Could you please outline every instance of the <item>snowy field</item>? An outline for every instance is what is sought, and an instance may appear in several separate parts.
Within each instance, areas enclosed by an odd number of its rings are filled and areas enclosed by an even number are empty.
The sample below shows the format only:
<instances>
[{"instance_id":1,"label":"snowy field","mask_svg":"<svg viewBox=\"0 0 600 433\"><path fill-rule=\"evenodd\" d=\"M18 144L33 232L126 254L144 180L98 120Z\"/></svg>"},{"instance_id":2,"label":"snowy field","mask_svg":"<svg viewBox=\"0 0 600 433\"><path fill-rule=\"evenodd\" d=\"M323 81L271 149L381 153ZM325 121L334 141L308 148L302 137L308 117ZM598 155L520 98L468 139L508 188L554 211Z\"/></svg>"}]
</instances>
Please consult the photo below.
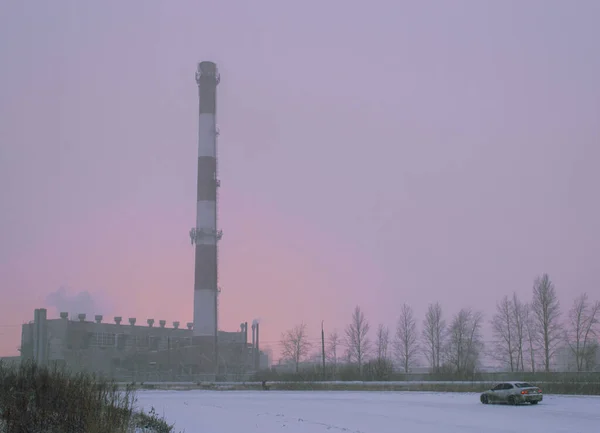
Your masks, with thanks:
<instances>
[{"instance_id":1,"label":"snowy field","mask_svg":"<svg viewBox=\"0 0 600 433\"><path fill-rule=\"evenodd\" d=\"M302 433L340 432L357 433L395 433L408 432L431 433L495 433L530 432L551 433L555 432L584 433L600 432L600 397L545 396L543 402L536 406L526 405L521 406L483 405L479 402L479 394L463 393L391 392L285 391L139 391L138 396L138 406L147 410L153 405L159 415L165 414L168 422L176 424L176 432L196 433L273 432Z\"/></svg>"}]
</instances>

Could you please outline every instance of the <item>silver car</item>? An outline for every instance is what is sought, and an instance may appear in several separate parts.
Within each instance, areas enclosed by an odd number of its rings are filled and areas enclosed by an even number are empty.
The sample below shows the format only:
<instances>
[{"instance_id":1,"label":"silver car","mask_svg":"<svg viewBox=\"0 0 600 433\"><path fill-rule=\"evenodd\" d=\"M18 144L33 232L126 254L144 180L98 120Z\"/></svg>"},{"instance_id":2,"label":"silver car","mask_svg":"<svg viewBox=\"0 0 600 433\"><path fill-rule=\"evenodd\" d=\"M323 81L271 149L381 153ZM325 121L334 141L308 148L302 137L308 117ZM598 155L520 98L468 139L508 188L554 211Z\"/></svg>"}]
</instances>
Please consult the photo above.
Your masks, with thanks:
<instances>
[{"instance_id":1,"label":"silver car","mask_svg":"<svg viewBox=\"0 0 600 433\"><path fill-rule=\"evenodd\" d=\"M506 403L512 405L522 404L523 403L529 403L534 405L542 401L543 397L541 389L526 382L518 381L510 381L497 384L496 386L489 390L482 393L480 397L481 404Z\"/></svg>"}]
</instances>

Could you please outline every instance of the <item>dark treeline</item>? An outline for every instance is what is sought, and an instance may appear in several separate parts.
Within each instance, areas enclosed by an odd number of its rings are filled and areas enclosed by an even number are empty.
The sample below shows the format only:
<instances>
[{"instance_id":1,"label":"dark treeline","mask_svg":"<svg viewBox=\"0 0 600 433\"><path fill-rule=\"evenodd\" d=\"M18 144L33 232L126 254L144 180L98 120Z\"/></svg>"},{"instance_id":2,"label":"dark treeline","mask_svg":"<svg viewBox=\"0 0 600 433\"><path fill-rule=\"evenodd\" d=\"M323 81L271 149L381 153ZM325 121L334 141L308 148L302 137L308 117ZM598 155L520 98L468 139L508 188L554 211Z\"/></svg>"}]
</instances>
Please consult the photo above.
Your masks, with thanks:
<instances>
[{"instance_id":1,"label":"dark treeline","mask_svg":"<svg viewBox=\"0 0 600 433\"><path fill-rule=\"evenodd\" d=\"M349 323L341 335L335 330L325 338L325 371L319 360L322 355L321 343L314 353L304 322L283 333L281 338L282 356L296 367L291 374L263 373L263 377L315 376L319 380L325 377L337 380L398 380L412 372L419 359L426 359L430 375L445 380L477 377L484 355L496 361L504 371L513 373L524 372L531 374L551 372L557 349L569 360L569 369L578 372L589 372L597 368L598 341L600 317L600 300L591 301L585 293L576 298L570 308L563 315L554 284L546 273L534 280L531 298L525 302L515 294L505 296L496 303L495 314L487 319L481 311L466 307L449 317L439 302L429 304L423 320L417 320L411 306L401 305L396 327L392 332L382 324L377 327L373 337L370 324L359 306L354 309ZM481 330L487 322L491 327L493 340L485 345ZM305 367L309 358L315 361Z\"/></svg>"}]
</instances>

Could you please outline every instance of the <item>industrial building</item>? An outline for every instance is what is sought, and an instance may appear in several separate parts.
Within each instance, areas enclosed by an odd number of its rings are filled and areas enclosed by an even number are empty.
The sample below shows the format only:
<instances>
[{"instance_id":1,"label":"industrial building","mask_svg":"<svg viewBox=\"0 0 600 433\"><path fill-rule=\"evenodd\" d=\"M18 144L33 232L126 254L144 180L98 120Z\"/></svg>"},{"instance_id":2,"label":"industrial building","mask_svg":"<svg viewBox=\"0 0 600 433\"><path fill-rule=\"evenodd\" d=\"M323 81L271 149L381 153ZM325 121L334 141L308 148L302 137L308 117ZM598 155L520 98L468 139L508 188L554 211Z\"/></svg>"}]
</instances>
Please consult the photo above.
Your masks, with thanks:
<instances>
[{"instance_id":1,"label":"industrial building","mask_svg":"<svg viewBox=\"0 0 600 433\"><path fill-rule=\"evenodd\" d=\"M217 161L216 90L221 78L215 63L205 61L198 64L195 76L199 94L196 224L188 233L195 252L193 320L183 329L178 321L167 327L166 321L160 319L156 327L154 319L147 319L145 326L138 324L136 318L129 318L127 323L122 323L122 317L115 317L113 323L104 322L100 314L89 320L84 313L73 320L65 313L61 313L60 318L48 319L46 309L35 309L34 320L22 326L21 359L33 359L40 363L59 362L72 369L92 371L121 380L168 380L213 379L217 376L242 377L253 371L268 367L268 358L259 349L259 323L252 323L252 344L248 340L248 322L241 323L239 331L228 332L218 331L218 243L224 233L218 228L217 212L219 180L217 176Z\"/></svg>"},{"instance_id":2,"label":"industrial building","mask_svg":"<svg viewBox=\"0 0 600 433\"><path fill-rule=\"evenodd\" d=\"M48 319L46 309L36 309L33 322L22 325L21 359L34 359L37 363L46 365L55 363L66 366L75 371L92 371L102 375L124 381L168 380L175 381L202 380L214 380L217 373L212 350L213 340L194 336L191 322L183 329L177 321L168 327L166 321L160 320L156 327L154 319L148 319L144 325L137 324L136 318L131 318L124 324L121 317L115 317L113 322L103 322L103 317L97 314L91 322L83 313L75 320L68 319L68 313L61 313L60 318ZM267 358L258 348L258 322L252 325L252 344L248 340L248 323L242 323L238 331L230 332L218 331L219 355L218 374L230 380L240 380L258 369L267 368Z\"/></svg>"}]
</instances>

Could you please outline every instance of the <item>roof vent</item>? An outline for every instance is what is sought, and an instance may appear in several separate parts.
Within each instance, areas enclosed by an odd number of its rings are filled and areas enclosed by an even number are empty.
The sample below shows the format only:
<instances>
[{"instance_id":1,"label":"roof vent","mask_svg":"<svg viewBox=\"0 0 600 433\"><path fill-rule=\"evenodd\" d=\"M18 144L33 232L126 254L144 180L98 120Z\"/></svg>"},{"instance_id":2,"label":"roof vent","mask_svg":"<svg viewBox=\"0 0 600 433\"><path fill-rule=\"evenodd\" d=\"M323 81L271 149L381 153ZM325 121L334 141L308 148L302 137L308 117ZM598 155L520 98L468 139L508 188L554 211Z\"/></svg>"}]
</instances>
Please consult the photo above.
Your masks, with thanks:
<instances>
[{"instance_id":1,"label":"roof vent","mask_svg":"<svg viewBox=\"0 0 600 433\"><path fill-rule=\"evenodd\" d=\"M63 319L68 319L68 317L69 313L67 312L61 312L60 314L60 318Z\"/></svg>"},{"instance_id":2,"label":"roof vent","mask_svg":"<svg viewBox=\"0 0 600 433\"><path fill-rule=\"evenodd\" d=\"M174 321L173 324L174 329L179 329L180 323L179 321Z\"/></svg>"},{"instance_id":3,"label":"roof vent","mask_svg":"<svg viewBox=\"0 0 600 433\"><path fill-rule=\"evenodd\" d=\"M97 324L98 322L98 324L102 323L103 317L102 315L95 315L95 320Z\"/></svg>"},{"instance_id":4,"label":"roof vent","mask_svg":"<svg viewBox=\"0 0 600 433\"><path fill-rule=\"evenodd\" d=\"M120 325L122 320L122 317L117 316L113 318L115 319L114 320L117 325Z\"/></svg>"},{"instance_id":5,"label":"roof vent","mask_svg":"<svg viewBox=\"0 0 600 433\"><path fill-rule=\"evenodd\" d=\"M130 325L134 326L136 323L136 318L129 318L129 321Z\"/></svg>"},{"instance_id":6,"label":"roof vent","mask_svg":"<svg viewBox=\"0 0 600 433\"><path fill-rule=\"evenodd\" d=\"M149 319L148 318L147 323L149 327L153 327L154 321L154 319Z\"/></svg>"},{"instance_id":7,"label":"roof vent","mask_svg":"<svg viewBox=\"0 0 600 433\"><path fill-rule=\"evenodd\" d=\"M187 324L187 328L190 330L194 329L193 328L193 322L188 322Z\"/></svg>"},{"instance_id":8,"label":"roof vent","mask_svg":"<svg viewBox=\"0 0 600 433\"><path fill-rule=\"evenodd\" d=\"M160 320L159 323L161 328L165 328L166 324L166 320Z\"/></svg>"},{"instance_id":9,"label":"roof vent","mask_svg":"<svg viewBox=\"0 0 600 433\"><path fill-rule=\"evenodd\" d=\"M86 318L86 314L84 313L80 313L78 316L78 318L80 322L84 322Z\"/></svg>"}]
</instances>

